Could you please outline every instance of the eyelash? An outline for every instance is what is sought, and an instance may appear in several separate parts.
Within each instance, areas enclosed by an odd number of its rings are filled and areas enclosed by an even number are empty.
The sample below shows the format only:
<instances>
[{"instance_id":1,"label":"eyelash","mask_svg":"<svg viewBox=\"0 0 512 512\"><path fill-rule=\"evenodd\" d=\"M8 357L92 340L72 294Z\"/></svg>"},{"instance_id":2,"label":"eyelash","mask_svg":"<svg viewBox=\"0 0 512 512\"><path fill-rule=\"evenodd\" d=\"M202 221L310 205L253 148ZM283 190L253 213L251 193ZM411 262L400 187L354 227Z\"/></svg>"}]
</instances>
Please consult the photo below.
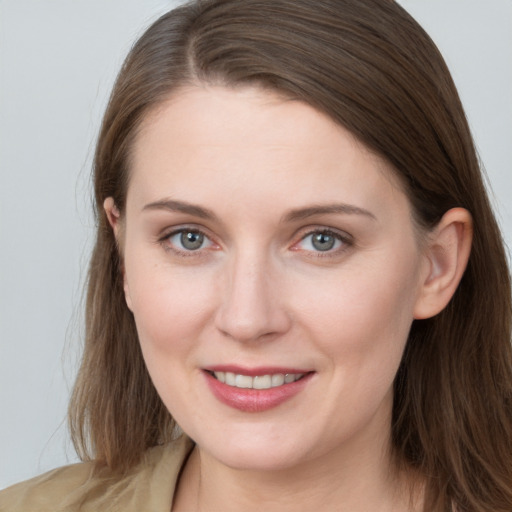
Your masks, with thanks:
<instances>
[{"instance_id":1,"label":"eyelash","mask_svg":"<svg viewBox=\"0 0 512 512\"><path fill-rule=\"evenodd\" d=\"M211 246L219 247L204 231L195 227L188 227L184 226L174 230L165 234L158 239L158 243L166 250L184 257L197 257L203 254L204 250ZM325 258L338 256L354 245L354 243L351 237L329 229L323 228L308 230L301 238L289 248L293 251L302 251L298 246L310 237L317 235L321 235L334 238L334 244L338 244L338 247L330 248L324 251L320 250L312 250L306 249L304 252L309 254L310 257L319 258ZM196 249L186 249L178 248L175 243L171 243L171 239L178 235L188 234L200 235L204 240L210 242L207 248L201 246ZM310 245L313 245L313 240Z\"/></svg>"},{"instance_id":2,"label":"eyelash","mask_svg":"<svg viewBox=\"0 0 512 512\"><path fill-rule=\"evenodd\" d=\"M334 238L334 244L338 243L338 247L330 248L324 251L318 250L306 250L305 252L309 253L310 257L319 258L330 258L338 256L354 245L353 239L349 236L330 229L322 228L310 230L303 235L300 240L290 248L297 251L301 250L298 246L309 238L317 235L321 235ZM309 243L313 245L313 240Z\"/></svg>"},{"instance_id":3,"label":"eyelash","mask_svg":"<svg viewBox=\"0 0 512 512\"><path fill-rule=\"evenodd\" d=\"M184 226L174 230L163 235L158 241L166 251L172 252L184 257L197 257L203 254L204 247L199 247L195 250L178 248L175 243L171 243L171 239L177 235L190 234L198 235L204 238L204 241L208 241L210 245L216 245L211 239L203 230L193 227L188 227Z\"/></svg>"}]
</instances>

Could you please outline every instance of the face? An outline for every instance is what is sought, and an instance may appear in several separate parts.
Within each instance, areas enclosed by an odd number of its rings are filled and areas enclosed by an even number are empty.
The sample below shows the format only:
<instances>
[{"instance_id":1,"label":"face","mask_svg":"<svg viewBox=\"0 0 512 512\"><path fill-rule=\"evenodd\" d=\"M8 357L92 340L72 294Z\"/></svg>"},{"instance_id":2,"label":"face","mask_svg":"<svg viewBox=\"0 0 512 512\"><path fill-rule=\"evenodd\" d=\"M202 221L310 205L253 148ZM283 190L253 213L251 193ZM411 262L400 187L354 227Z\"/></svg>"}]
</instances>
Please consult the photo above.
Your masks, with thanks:
<instances>
[{"instance_id":1,"label":"face","mask_svg":"<svg viewBox=\"0 0 512 512\"><path fill-rule=\"evenodd\" d=\"M120 228L125 267L125 290L128 307L133 311L146 364L160 397L185 432L213 459L231 467L268 469L282 468L334 454L364 453L389 439L393 383L414 315L426 267L411 217L410 205L389 167L328 118L306 104L253 88L230 90L215 86L182 90L146 119L135 143L125 214Z\"/></svg>"}]
</instances>

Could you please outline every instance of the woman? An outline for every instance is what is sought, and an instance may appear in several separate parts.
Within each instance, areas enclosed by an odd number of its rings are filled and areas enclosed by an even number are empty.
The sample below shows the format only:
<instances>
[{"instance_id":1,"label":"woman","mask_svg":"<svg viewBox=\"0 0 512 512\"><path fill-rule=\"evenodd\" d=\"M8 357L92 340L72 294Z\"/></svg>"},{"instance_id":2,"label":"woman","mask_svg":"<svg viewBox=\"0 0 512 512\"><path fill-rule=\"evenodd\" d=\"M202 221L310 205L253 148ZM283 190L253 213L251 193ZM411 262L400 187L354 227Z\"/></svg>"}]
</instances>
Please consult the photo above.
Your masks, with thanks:
<instances>
[{"instance_id":1,"label":"woman","mask_svg":"<svg viewBox=\"0 0 512 512\"><path fill-rule=\"evenodd\" d=\"M512 511L511 391L512 383L510 280L501 238L486 196L467 123L449 72L429 37L396 3L385 0L221 0L191 3L162 17L142 36L126 60L112 94L98 142L94 168L98 229L88 286L86 347L70 410L72 432L85 464L64 468L12 488L0 495L2 510L228 510L232 509L490 511Z\"/></svg>"}]
</instances>

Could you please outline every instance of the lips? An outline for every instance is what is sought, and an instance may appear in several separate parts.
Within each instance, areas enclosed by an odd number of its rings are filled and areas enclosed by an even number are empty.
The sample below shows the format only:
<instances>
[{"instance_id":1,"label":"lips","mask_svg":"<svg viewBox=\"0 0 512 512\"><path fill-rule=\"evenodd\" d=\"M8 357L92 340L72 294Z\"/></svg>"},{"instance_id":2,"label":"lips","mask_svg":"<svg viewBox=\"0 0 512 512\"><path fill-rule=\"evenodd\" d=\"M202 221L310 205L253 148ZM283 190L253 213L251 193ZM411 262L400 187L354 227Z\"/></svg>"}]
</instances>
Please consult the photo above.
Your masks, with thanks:
<instances>
[{"instance_id":1,"label":"lips","mask_svg":"<svg viewBox=\"0 0 512 512\"><path fill-rule=\"evenodd\" d=\"M214 396L224 404L244 412L262 412L274 408L291 399L303 389L310 380L314 372L294 369L278 368L243 369L232 367L214 367L216 368L204 370L207 383Z\"/></svg>"}]
</instances>

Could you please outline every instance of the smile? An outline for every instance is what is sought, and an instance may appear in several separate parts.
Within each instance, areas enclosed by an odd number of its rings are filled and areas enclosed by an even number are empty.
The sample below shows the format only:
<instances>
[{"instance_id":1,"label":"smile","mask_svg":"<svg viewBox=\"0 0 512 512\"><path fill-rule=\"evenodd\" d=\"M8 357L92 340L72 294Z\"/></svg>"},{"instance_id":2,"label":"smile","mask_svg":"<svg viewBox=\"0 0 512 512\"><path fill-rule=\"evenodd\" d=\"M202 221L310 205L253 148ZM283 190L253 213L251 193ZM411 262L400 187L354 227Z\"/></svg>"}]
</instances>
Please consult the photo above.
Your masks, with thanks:
<instances>
[{"instance_id":1,"label":"smile","mask_svg":"<svg viewBox=\"0 0 512 512\"><path fill-rule=\"evenodd\" d=\"M312 380L316 372L312 371L302 371L298 369L278 368L262 368L244 369L232 366L204 369L203 373L206 383L216 399L225 405L243 412L255 413L267 411L283 404L302 392Z\"/></svg>"},{"instance_id":2,"label":"smile","mask_svg":"<svg viewBox=\"0 0 512 512\"><path fill-rule=\"evenodd\" d=\"M254 389L263 390L283 386L283 385L292 383L304 377L305 373L281 373L251 376L229 372L215 371L213 374L217 380L229 386L244 389Z\"/></svg>"}]
</instances>

